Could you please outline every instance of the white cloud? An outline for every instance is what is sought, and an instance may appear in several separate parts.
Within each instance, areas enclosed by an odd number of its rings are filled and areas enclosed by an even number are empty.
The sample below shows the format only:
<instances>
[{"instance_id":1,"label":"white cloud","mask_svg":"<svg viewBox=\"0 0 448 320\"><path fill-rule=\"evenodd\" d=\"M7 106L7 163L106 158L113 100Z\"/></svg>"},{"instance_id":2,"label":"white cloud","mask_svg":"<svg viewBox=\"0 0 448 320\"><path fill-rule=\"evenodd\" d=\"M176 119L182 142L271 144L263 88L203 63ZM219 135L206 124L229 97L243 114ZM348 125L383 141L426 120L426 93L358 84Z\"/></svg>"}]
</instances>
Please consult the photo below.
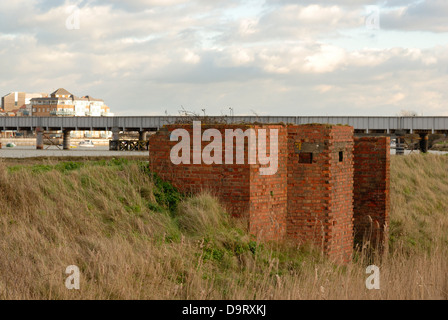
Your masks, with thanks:
<instances>
[{"instance_id":1,"label":"white cloud","mask_svg":"<svg viewBox=\"0 0 448 320\"><path fill-rule=\"evenodd\" d=\"M258 28L257 30L258 20L256 19L244 19L240 21L239 28L239 34L244 37L245 36L254 34L257 32L259 32Z\"/></svg>"},{"instance_id":2,"label":"white cloud","mask_svg":"<svg viewBox=\"0 0 448 320\"><path fill-rule=\"evenodd\" d=\"M306 57L305 60L306 62L304 68L308 71L320 73L333 72L337 68L344 64L346 60L346 53L343 49L333 46L323 45L320 50L320 51L311 55Z\"/></svg>"},{"instance_id":3,"label":"white cloud","mask_svg":"<svg viewBox=\"0 0 448 320\"><path fill-rule=\"evenodd\" d=\"M329 91L334 89L336 87L329 85L318 85L313 88L314 90L320 93L325 93Z\"/></svg>"},{"instance_id":4,"label":"white cloud","mask_svg":"<svg viewBox=\"0 0 448 320\"><path fill-rule=\"evenodd\" d=\"M387 29L400 30L427 31L444 33L448 32L448 24L446 23L446 19L448 12L448 2L444 0L427 0L423 1L416 1L402 2L399 7L385 11L382 15L382 27Z\"/></svg>"},{"instance_id":5,"label":"white cloud","mask_svg":"<svg viewBox=\"0 0 448 320\"><path fill-rule=\"evenodd\" d=\"M193 52L194 51L189 50L185 50L185 52L183 60L184 61L187 63L191 64L195 64L199 63L200 59L200 56Z\"/></svg>"},{"instance_id":6,"label":"white cloud","mask_svg":"<svg viewBox=\"0 0 448 320\"><path fill-rule=\"evenodd\" d=\"M91 1L61 3L54 1L20 1L0 2L0 87L4 94L14 90L37 92L63 87L79 95L88 94L105 99L116 114L164 114L165 109L174 115L181 104L197 111L205 107L209 115L227 112L229 106L235 107L235 114L250 114L252 109L262 114L394 114L404 108L416 110L425 114L447 114L445 103L448 98L445 88L448 76L447 45L427 49L394 46L379 49L357 46L350 49L340 47L336 40L363 26L364 5L372 2L340 1L326 2L271 0L254 15L245 11L237 15L223 14L229 7L234 14L242 5L242 0L211 1L201 0ZM402 30L400 34L416 29L440 33L444 27L441 22L445 6L441 1L428 1L424 4L411 4L398 0L387 2L382 14L382 28ZM65 27L66 7L72 4L80 6L81 29L69 31ZM419 17L415 8L425 9L418 22L412 25L409 17Z\"/></svg>"}]
</instances>

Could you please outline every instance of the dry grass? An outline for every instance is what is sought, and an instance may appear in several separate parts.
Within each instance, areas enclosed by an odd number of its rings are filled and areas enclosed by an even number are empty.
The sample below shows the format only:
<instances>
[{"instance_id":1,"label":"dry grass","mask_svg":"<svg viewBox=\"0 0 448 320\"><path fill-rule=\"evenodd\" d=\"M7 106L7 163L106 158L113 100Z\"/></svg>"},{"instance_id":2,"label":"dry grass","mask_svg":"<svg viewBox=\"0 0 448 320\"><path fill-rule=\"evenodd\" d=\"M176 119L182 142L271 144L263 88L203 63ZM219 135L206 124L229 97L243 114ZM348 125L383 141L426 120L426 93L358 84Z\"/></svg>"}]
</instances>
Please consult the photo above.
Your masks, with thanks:
<instances>
[{"instance_id":1,"label":"dry grass","mask_svg":"<svg viewBox=\"0 0 448 320\"><path fill-rule=\"evenodd\" d=\"M448 299L448 293L448 157L428 155L419 156L392 157L392 207L390 252L374 261L381 269L381 290L367 290L365 269L371 262L360 252L348 266L335 266L310 247L297 247L291 244L258 243L246 233L243 222L229 219L212 196L205 194L179 201L179 195L167 185L142 170L142 161L99 161L86 164L64 163L13 167L0 165L0 298L5 299ZM81 289L77 291L65 289L65 268L70 265L77 265L81 270Z\"/></svg>"}]
</instances>

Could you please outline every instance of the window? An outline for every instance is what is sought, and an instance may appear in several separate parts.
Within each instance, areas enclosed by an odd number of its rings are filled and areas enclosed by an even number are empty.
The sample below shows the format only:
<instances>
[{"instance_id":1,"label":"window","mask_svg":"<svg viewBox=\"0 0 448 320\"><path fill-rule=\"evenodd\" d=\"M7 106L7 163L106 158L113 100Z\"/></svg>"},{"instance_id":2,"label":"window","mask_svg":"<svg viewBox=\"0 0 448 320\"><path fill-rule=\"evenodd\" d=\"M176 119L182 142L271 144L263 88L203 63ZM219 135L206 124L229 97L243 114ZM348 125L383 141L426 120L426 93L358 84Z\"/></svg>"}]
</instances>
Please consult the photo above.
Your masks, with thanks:
<instances>
[{"instance_id":1,"label":"window","mask_svg":"<svg viewBox=\"0 0 448 320\"><path fill-rule=\"evenodd\" d=\"M343 151L340 151L339 154L339 162L343 162Z\"/></svg>"},{"instance_id":2,"label":"window","mask_svg":"<svg viewBox=\"0 0 448 320\"><path fill-rule=\"evenodd\" d=\"M304 164L312 164L313 162L313 153L300 153L299 156L299 163Z\"/></svg>"}]
</instances>

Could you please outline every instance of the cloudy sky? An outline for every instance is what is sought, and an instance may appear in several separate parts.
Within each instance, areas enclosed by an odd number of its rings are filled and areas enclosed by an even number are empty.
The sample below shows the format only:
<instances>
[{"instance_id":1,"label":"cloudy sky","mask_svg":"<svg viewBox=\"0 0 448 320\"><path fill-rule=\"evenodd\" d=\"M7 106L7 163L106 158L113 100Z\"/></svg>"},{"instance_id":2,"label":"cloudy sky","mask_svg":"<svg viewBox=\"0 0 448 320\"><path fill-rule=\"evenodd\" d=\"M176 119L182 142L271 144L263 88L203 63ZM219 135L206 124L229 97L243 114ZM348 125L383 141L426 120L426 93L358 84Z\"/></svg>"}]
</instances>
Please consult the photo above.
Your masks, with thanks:
<instances>
[{"instance_id":1,"label":"cloudy sky","mask_svg":"<svg viewBox=\"0 0 448 320\"><path fill-rule=\"evenodd\" d=\"M199 113L203 108L208 115L229 114L232 107L236 115L395 115L402 110L412 110L424 115L448 115L448 0L409 1L399 0L382 1L354 0L321 1L267 0L93 0L73 1L15 0L0 2L0 96L12 91L49 92L62 87L79 96L86 95L104 99L117 115L177 115L182 108Z\"/></svg>"}]
</instances>

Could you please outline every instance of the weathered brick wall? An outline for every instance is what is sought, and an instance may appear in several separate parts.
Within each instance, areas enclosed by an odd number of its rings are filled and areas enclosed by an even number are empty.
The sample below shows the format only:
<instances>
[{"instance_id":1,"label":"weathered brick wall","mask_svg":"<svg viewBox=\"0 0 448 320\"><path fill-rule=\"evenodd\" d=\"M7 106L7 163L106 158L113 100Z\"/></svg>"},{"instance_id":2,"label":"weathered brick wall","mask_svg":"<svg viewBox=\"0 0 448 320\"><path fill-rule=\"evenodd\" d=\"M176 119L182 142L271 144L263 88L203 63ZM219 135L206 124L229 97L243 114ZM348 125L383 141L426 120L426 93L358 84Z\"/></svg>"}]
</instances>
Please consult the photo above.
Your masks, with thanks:
<instances>
[{"instance_id":1,"label":"weathered brick wall","mask_svg":"<svg viewBox=\"0 0 448 320\"><path fill-rule=\"evenodd\" d=\"M354 162L354 221L355 241L358 243L365 239L370 241L374 245L382 245L387 243L388 235L390 204L390 137L355 137Z\"/></svg>"},{"instance_id":2,"label":"weathered brick wall","mask_svg":"<svg viewBox=\"0 0 448 320\"><path fill-rule=\"evenodd\" d=\"M308 125L304 126L288 126L288 193L287 238L303 243L310 242L318 246L324 246L325 232L325 222L330 200L329 169L329 163L328 156L324 151L324 141L330 139L328 130L316 125ZM320 150L317 146L323 146ZM327 170L327 176L324 175Z\"/></svg>"},{"instance_id":3,"label":"weathered brick wall","mask_svg":"<svg viewBox=\"0 0 448 320\"><path fill-rule=\"evenodd\" d=\"M349 261L352 252L353 234L352 218L353 214L353 128L344 126L318 125L288 126L288 203L287 226L287 237L301 243L310 242L319 247L332 259L339 261ZM342 161L339 161L339 152L342 152Z\"/></svg>"},{"instance_id":4,"label":"weathered brick wall","mask_svg":"<svg viewBox=\"0 0 448 320\"><path fill-rule=\"evenodd\" d=\"M376 228L373 233L376 239L385 239L388 224L389 204L389 138L353 138L353 127L315 124L305 125L202 125L201 133L208 129L217 129L222 135L223 164L193 164L193 125L173 125L167 126L149 138L151 169L186 193L195 193L206 189L218 196L231 214L239 216L246 215L249 221L249 231L264 240L277 240L286 239L301 243L309 242L320 247L333 261L346 262L350 260L353 250L354 229L358 240L371 231L372 224ZM274 175L260 175L260 170L263 166L248 163L248 143L246 139L244 150L244 164L236 164L236 146L233 151L234 163L225 164L225 129L240 129L244 131L251 128L255 130L258 139L258 129L267 129L267 152L275 146L270 146L270 129L278 129L278 169ZM171 150L179 141L170 141L171 131L182 128L190 132L191 164L172 164L170 157ZM203 141L199 153L210 143ZM368 223L369 216L373 219L373 224Z\"/></svg>"},{"instance_id":5,"label":"weathered brick wall","mask_svg":"<svg viewBox=\"0 0 448 320\"><path fill-rule=\"evenodd\" d=\"M275 175L259 175L259 165L255 165L251 167L250 184L250 192L251 196L250 201L250 233L258 235L261 239L280 240L285 238L286 233L287 195L287 130L285 126L274 126L278 131L278 143L277 147L278 153L278 169ZM268 144L267 151L272 150L276 146ZM257 126L256 129L264 127ZM266 141L270 142L269 137Z\"/></svg>"},{"instance_id":6,"label":"weathered brick wall","mask_svg":"<svg viewBox=\"0 0 448 320\"><path fill-rule=\"evenodd\" d=\"M331 199L329 216L328 255L336 260L344 262L348 262L351 258L353 251L353 191L354 171L353 167L354 159L354 151L353 128L346 126L334 126L331 131L329 143L330 159L330 173Z\"/></svg>"},{"instance_id":7,"label":"weathered brick wall","mask_svg":"<svg viewBox=\"0 0 448 320\"><path fill-rule=\"evenodd\" d=\"M222 135L223 164L193 164L193 127L189 125L171 125L165 127L149 139L150 158L150 167L152 171L158 173L162 178L171 182L181 191L187 193L195 193L205 190L209 190L219 198L230 213L237 216L246 215L249 219L249 229L251 233L257 235L266 240L283 239L286 231L286 127L281 125L265 125L261 126L249 125L202 125L202 132L208 129L217 129ZM270 145L270 129L278 129L278 142L279 152L278 171L273 175L260 175L260 164L248 164L248 142L245 138L244 155L245 159L244 164L236 164L236 157L237 149L234 142L233 154L234 164L224 164L225 136L225 129L240 129L244 131L248 129L255 129L255 133L258 133L257 129L266 129L267 137L267 151L271 150ZM181 128L187 130L192 138L190 142L191 150L190 164L184 164L174 165L170 159L171 148L179 142L170 140L171 131ZM204 141L201 148L201 152L210 142Z\"/></svg>"}]
</instances>

